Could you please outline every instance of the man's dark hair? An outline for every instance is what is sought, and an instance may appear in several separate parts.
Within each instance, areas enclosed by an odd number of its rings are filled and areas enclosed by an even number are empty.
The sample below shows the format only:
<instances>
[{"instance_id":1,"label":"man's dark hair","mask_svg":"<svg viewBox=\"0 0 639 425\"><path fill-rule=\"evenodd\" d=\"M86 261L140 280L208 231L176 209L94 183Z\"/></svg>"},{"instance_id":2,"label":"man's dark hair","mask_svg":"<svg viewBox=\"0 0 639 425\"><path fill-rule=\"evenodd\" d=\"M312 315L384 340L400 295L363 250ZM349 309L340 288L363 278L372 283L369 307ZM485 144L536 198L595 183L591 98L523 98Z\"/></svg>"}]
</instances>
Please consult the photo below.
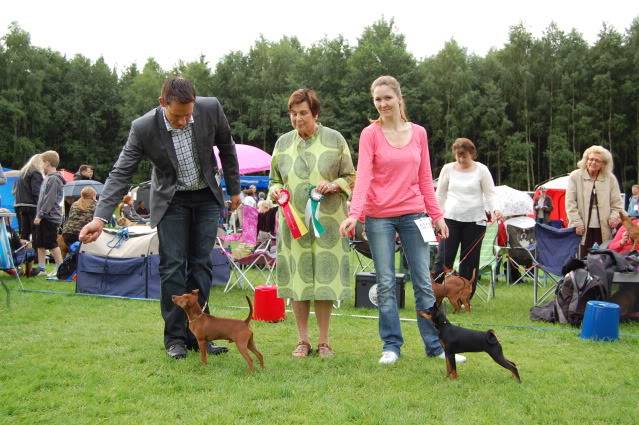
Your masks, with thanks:
<instances>
[{"instance_id":1,"label":"man's dark hair","mask_svg":"<svg viewBox=\"0 0 639 425\"><path fill-rule=\"evenodd\" d=\"M164 100L167 104L173 101L176 101L183 104L194 102L196 95L192 82L181 77L173 77L166 80L163 85L161 95Z\"/></svg>"}]
</instances>

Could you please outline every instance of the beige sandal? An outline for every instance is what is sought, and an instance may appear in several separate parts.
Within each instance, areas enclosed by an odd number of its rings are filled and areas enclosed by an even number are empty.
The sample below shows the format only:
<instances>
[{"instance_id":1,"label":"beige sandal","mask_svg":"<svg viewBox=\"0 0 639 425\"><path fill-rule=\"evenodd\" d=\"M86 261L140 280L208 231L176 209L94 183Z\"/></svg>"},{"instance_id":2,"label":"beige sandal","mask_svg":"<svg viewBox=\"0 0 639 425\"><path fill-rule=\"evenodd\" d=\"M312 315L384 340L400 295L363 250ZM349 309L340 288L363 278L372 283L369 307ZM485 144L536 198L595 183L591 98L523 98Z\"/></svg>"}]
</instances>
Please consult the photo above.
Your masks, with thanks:
<instances>
[{"instance_id":1,"label":"beige sandal","mask_svg":"<svg viewBox=\"0 0 639 425\"><path fill-rule=\"evenodd\" d=\"M318 344L317 352L318 352L319 357L323 359L330 358L335 356L335 354L331 347L326 343L320 343L322 344Z\"/></svg>"},{"instance_id":2,"label":"beige sandal","mask_svg":"<svg viewBox=\"0 0 639 425\"><path fill-rule=\"evenodd\" d=\"M296 358L301 358L306 357L312 352L312 348L310 344L310 343L303 341L299 341L296 346L292 353L292 356Z\"/></svg>"}]
</instances>

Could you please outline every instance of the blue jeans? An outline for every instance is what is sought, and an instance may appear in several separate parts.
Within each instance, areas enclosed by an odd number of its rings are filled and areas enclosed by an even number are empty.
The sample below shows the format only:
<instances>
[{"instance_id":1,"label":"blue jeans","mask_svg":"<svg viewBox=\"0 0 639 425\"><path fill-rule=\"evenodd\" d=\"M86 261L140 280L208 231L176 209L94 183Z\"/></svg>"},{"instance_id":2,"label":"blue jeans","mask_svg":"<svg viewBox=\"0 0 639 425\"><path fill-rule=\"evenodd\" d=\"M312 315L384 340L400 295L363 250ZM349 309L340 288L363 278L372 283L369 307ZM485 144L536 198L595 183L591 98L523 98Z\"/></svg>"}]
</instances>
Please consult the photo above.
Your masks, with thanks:
<instances>
[{"instance_id":1,"label":"blue jeans","mask_svg":"<svg viewBox=\"0 0 639 425\"><path fill-rule=\"evenodd\" d=\"M158 225L159 250L160 262L159 270L161 283L161 313L165 322L164 333L164 342L166 349L174 344L184 344L188 348L195 348L197 344L195 338L189 330L187 318L183 310L172 302L172 295L181 295L194 289L199 289L199 300L201 307L208 301L212 280L212 265L211 254L217 235L217 227L220 206L209 188L191 192L177 192L165 214Z\"/></svg>"},{"instance_id":2,"label":"blue jeans","mask_svg":"<svg viewBox=\"0 0 639 425\"><path fill-rule=\"evenodd\" d=\"M376 274L379 316L379 333L383 343L383 351L392 351L399 355L403 340L396 297L395 262L395 238L398 233L407 259L411 275L417 311L430 309L434 304L435 299L430 280L429 267L429 246L424 241L414 220L426 215L419 213L387 218L366 217L366 231L374 262ZM427 356L437 356L443 352L439 339L438 332L431 322L416 315L419 331L425 345Z\"/></svg>"}]
</instances>

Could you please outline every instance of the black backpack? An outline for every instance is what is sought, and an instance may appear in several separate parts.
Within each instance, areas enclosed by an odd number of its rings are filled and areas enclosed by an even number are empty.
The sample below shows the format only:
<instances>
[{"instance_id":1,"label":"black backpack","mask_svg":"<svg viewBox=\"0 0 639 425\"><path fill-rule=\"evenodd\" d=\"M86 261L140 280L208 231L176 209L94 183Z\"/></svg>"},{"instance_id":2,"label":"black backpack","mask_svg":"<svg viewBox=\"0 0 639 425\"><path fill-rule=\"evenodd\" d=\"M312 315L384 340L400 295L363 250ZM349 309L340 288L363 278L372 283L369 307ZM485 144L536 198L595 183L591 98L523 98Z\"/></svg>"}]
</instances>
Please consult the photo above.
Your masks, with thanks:
<instances>
[{"instance_id":1,"label":"black backpack","mask_svg":"<svg viewBox=\"0 0 639 425\"><path fill-rule=\"evenodd\" d=\"M531 320L539 320L553 323L555 322L568 323L574 326L579 326L582 322L587 302L591 300L604 300L608 299L609 293L609 285L597 276L590 273L584 268L569 270L559 282L555 291L556 299L542 306L536 306L531 308L530 313Z\"/></svg>"},{"instance_id":2,"label":"black backpack","mask_svg":"<svg viewBox=\"0 0 639 425\"><path fill-rule=\"evenodd\" d=\"M70 278L76 272L78 259L79 247L79 243L77 242L71 246L69 252L66 256L63 261L58 268L56 274L57 279L62 280L66 280Z\"/></svg>"},{"instance_id":3,"label":"black backpack","mask_svg":"<svg viewBox=\"0 0 639 425\"><path fill-rule=\"evenodd\" d=\"M609 291L607 283L601 280L598 276L590 274L586 269L577 269L566 274L558 286L556 290L555 310L557 314L557 320L561 323L568 323L574 326L579 326L583 318L587 302L591 300L598 300L602 301L608 299L609 295Z\"/></svg>"}]
</instances>

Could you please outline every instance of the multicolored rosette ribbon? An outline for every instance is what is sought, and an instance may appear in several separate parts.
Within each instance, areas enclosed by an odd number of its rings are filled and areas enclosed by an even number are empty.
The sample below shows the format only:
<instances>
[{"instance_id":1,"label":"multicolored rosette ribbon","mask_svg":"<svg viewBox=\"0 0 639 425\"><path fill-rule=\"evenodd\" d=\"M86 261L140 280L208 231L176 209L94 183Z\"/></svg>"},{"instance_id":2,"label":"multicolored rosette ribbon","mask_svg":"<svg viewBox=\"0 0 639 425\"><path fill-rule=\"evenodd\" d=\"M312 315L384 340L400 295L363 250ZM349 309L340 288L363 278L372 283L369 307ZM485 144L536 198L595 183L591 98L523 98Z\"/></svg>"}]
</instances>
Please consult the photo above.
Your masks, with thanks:
<instances>
[{"instance_id":1,"label":"multicolored rosette ribbon","mask_svg":"<svg viewBox=\"0 0 639 425\"><path fill-rule=\"evenodd\" d=\"M306 224L313 229L315 237L320 237L325 231L319 220L319 206L321 201L323 200L324 196L316 190L315 186L312 186L310 192L309 199L306 204L305 215Z\"/></svg>"},{"instance_id":2,"label":"multicolored rosette ribbon","mask_svg":"<svg viewBox=\"0 0 639 425\"><path fill-rule=\"evenodd\" d=\"M286 223L289 228L294 239L299 239L308 232L308 230L304 223L297 215L290 205L290 192L286 189L281 189L277 201L278 205L281 207Z\"/></svg>"}]
</instances>

